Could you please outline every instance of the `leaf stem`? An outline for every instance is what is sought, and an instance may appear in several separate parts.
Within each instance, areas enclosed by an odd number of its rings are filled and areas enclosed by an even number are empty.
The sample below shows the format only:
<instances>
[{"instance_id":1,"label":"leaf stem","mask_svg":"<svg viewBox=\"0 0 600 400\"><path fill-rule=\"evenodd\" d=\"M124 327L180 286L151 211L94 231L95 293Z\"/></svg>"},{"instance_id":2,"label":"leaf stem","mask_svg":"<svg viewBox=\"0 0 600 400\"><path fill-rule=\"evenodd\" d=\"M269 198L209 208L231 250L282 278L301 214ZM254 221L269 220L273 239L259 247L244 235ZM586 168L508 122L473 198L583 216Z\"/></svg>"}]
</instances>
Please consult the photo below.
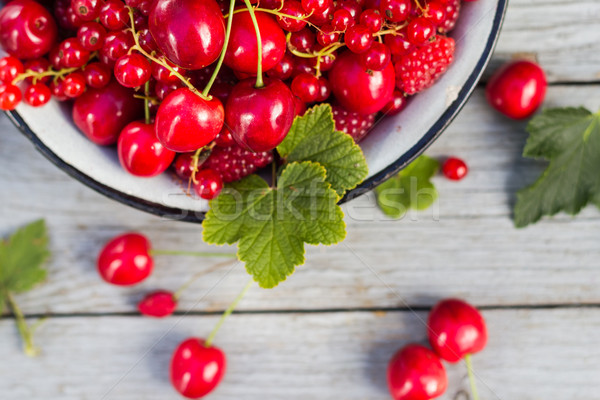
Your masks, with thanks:
<instances>
[{"instance_id":1,"label":"leaf stem","mask_svg":"<svg viewBox=\"0 0 600 400\"><path fill-rule=\"evenodd\" d=\"M208 83L202 93L204 96L208 96L211 88L215 81L222 66L226 53L230 37L231 30L232 26L232 22L236 0L230 0L229 13L227 19L227 23L224 41L223 47L215 68L211 77Z\"/></svg>"},{"instance_id":2,"label":"leaf stem","mask_svg":"<svg viewBox=\"0 0 600 400\"><path fill-rule=\"evenodd\" d=\"M467 367L468 374L473 400L479 400L479 397L476 385L476 383L473 371L471 359L471 355L467 354L464 359Z\"/></svg>"},{"instance_id":3,"label":"leaf stem","mask_svg":"<svg viewBox=\"0 0 600 400\"><path fill-rule=\"evenodd\" d=\"M17 328L24 343L24 352L27 356L32 357L36 357L39 353L39 349L36 348L33 342L33 330L29 327L23 314L11 294L7 292L6 295L6 299L10 309L15 317L16 321Z\"/></svg>"},{"instance_id":4,"label":"leaf stem","mask_svg":"<svg viewBox=\"0 0 600 400\"><path fill-rule=\"evenodd\" d=\"M256 37L257 41L257 67L256 88L260 88L264 86L263 76L262 75L262 40L260 31L257 19L252 5L249 0L244 0L245 3L253 23L255 30Z\"/></svg>"},{"instance_id":5,"label":"leaf stem","mask_svg":"<svg viewBox=\"0 0 600 400\"><path fill-rule=\"evenodd\" d=\"M151 255L166 255L189 256L215 258L221 257L226 258L235 258L238 256L234 253L210 252L198 252L190 251L168 250L164 250L152 249L150 252Z\"/></svg>"},{"instance_id":6,"label":"leaf stem","mask_svg":"<svg viewBox=\"0 0 600 400\"><path fill-rule=\"evenodd\" d=\"M205 342L205 347L210 347L217 333L223 324L226 319L234 310L238 304L242 299L253 284L255 280L251 279L237 297L225 311L222 315L220 319L208 337Z\"/></svg>"}]
</instances>

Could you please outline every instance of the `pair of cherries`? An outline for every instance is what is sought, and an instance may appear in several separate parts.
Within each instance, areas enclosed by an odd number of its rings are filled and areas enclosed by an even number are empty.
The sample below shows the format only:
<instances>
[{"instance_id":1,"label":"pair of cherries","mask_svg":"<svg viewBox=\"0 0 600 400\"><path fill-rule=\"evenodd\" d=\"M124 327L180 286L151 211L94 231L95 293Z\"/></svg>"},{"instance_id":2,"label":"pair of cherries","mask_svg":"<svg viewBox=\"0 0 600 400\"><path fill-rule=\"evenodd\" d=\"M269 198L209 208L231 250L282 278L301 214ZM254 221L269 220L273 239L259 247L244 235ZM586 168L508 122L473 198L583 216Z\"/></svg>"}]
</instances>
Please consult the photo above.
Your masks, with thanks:
<instances>
[{"instance_id":1,"label":"pair of cherries","mask_svg":"<svg viewBox=\"0 0 600 400\"><path fill-rule=\"evenodd\" d=\"M424 346L417 344L411 344L404 347L395 354L389 363L387 373L389 390L394 400L428 400L440 396L446 391L448 384L446 372L441 360L455 363L468 356L479 352L486 346L488 338L487 329L484 319L477 309L471 305L459 299L448 299L440 301L432 310L427 321L429 342L433 351Z\"/></svg>"}]
</instances>

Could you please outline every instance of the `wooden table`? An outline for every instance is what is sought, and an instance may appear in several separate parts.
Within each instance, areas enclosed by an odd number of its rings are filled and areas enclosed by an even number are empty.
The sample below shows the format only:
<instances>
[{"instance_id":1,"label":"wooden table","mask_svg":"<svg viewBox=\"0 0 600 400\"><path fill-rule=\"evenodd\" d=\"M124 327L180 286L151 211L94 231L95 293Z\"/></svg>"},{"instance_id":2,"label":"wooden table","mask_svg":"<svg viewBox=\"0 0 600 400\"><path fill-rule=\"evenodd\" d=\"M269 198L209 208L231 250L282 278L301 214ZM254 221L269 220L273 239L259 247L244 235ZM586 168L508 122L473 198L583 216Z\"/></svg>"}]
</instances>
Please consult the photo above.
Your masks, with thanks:
<instances>
[{"instance_id":1,"label":"wooden table","mask_svg":"<svg viewBox=\"0 0 600 400\"><path fill-rule=\"evenodd\" d=\"M509 121L488 109L480 87L457 119L427 153L432 156L459 155L472 167L468 178L457 184L436 177L440 198L436 208L395 221L385 220L369 194L347 205L348 240L334 248L309 248L308 261L289 281L272 291L252 289L220 332L215 343L226 350L230 366L225 381L210 399L388 399L384 371L391 354L405 343L425 341L424 319L430 306L442 297L460 296L482 307L490 328L489 348L473 358L482 400L561 399L600 400L600 211L590 207L575 219L563 215L520 231L512 227L511 212L516 190L536 179L544 165L519 156L525 141L524 124ZM210 269L218 260L159 256L155 275L138 287L123 290L101 282L95 270L95 258L100 246L113 235L130 229L145 232L159 249L202 249L200 226L163 220L126 207L98 195L52 166L1 116L0 121L0 235L5 235L19 226L38 217L48 218L53 255L47 284L17 299L28 316L50 315L36 337L44 352L38 359L25 358L11 316L0 319L0 399L5 400L40 399L111 399L154 400L179 399L168 383L167 366L173 347L186 336L205 336L248 279L242 267ZM600 108L600 2L596 0L512 0L493 66L517 53L533 53L543 65L551 82L546 106L585 105L596 111ZM197 271L208 271L183 297L179 315L163 320L144 319L135 312L135 303L143 293L156 288L175 289ZM468 386L465 366L449 365L450 387L444 399L468 399Z\"/></svg>"}]
</instances>

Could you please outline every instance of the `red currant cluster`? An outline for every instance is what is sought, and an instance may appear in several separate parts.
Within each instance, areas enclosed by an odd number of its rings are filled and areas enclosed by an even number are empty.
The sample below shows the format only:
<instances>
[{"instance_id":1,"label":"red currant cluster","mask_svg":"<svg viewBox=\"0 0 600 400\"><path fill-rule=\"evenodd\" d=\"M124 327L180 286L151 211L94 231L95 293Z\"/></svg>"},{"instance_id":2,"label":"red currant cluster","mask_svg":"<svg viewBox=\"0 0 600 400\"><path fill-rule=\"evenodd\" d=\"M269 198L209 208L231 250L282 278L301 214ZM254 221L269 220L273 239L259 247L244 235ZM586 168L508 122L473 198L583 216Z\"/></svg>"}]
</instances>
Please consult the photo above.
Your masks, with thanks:
<instances>
[{"instance_id":1,"label":"red currant cluster","mask_svg":"<svg viewBox=\"0 0 600 400\"><path fill-rule=\"evenodd\" d=\"M192 181L199 196L209 200L217 195L225 182L240 179L273 161L272 150L286 137L295 116L303 114L309 104L331 101L337 128L359 141L370 131L378 113L390 115L402 111L409 97L430 86L452 64L455 42L447 36L459 16L460 0L266 0L254 5L245 0L246 6L223 0L54 0L53 14L42 4L33 0L13 0L0 10L0 44L9 55L0 60L0 110L13 110L22 100L36 108L55 98L58 102L73 99L73 121L92 142L105 146L116 144L121 163L128 172L141 177L157 176L173 165L179 177Z\"/></svg>"}]
</instances>

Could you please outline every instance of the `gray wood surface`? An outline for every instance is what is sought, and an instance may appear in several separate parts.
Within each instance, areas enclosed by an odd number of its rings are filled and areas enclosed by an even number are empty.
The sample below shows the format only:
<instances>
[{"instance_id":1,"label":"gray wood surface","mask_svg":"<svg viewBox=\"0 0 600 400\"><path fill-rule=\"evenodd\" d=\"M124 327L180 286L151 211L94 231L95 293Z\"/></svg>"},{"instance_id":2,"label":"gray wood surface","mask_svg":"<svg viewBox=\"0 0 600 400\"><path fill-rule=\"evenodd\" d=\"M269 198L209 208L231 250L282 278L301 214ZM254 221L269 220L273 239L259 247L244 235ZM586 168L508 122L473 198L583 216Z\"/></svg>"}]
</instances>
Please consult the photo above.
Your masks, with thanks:
<instances>
[{"instance_id":1,"label":"gray wood surface","mask_svg":"<svg viewBox=\"0 0 600 400\"><path fill-rule=\"evenodd\" d=\"M343 244L329 248L309 248L308 261L290 280L271 292L253 288L238 308L244 312L230 318L215 342L229 355L230 369L224 384L211 399L386 399L384 367L391 354L404 343L424 340L423 312L441 297L458 296L484 307L491 334L489 347L473 359L483 400L600 399L599 329L600 325L600 212L591 206L575 219L563 214L521 231L513 228L510 216L516 190L535 180L545 165L519 156L526 138L524 123L509 121L489 109L479 88L457 119L427 153L438 158L455 154L465 159L471 168L468 178L458 183L434 178L441 197L432 210L409 214L401 221L389 221L376 208L371 194L345 205L348 238ZM158 249L213 250L202 243L198 225L168 221L133 210L107 199L69 178L38 154L2 114L0 126L0 237L36 218L45 217L50 225L52 253L48 283L17 299L29 316L50 315L36 337L44 352L38 360L23 357L12 317L0 317L0 399L178 399L167 382L166 370L171 349L185 336L208 334L220 311L230 303L248 279L241 266L233 264L213 268L220 260L159 256L154 276L137 288L117 288L101 283L95 270L95 256L105 241L117 233L134 229L146 233ZM593 110L600 109L600 6L598 0L512 0L492 66L518 54L534 55L542 64L551 80L546 106L584 105ZM179 315L162 321L140 318L135 311L135 303L150 288L175 289L196 272L204 275L183 295ZM448 366L452 384L445 399L467 399L468 387L464 365Z\"/></svg>"}]
</instances>

